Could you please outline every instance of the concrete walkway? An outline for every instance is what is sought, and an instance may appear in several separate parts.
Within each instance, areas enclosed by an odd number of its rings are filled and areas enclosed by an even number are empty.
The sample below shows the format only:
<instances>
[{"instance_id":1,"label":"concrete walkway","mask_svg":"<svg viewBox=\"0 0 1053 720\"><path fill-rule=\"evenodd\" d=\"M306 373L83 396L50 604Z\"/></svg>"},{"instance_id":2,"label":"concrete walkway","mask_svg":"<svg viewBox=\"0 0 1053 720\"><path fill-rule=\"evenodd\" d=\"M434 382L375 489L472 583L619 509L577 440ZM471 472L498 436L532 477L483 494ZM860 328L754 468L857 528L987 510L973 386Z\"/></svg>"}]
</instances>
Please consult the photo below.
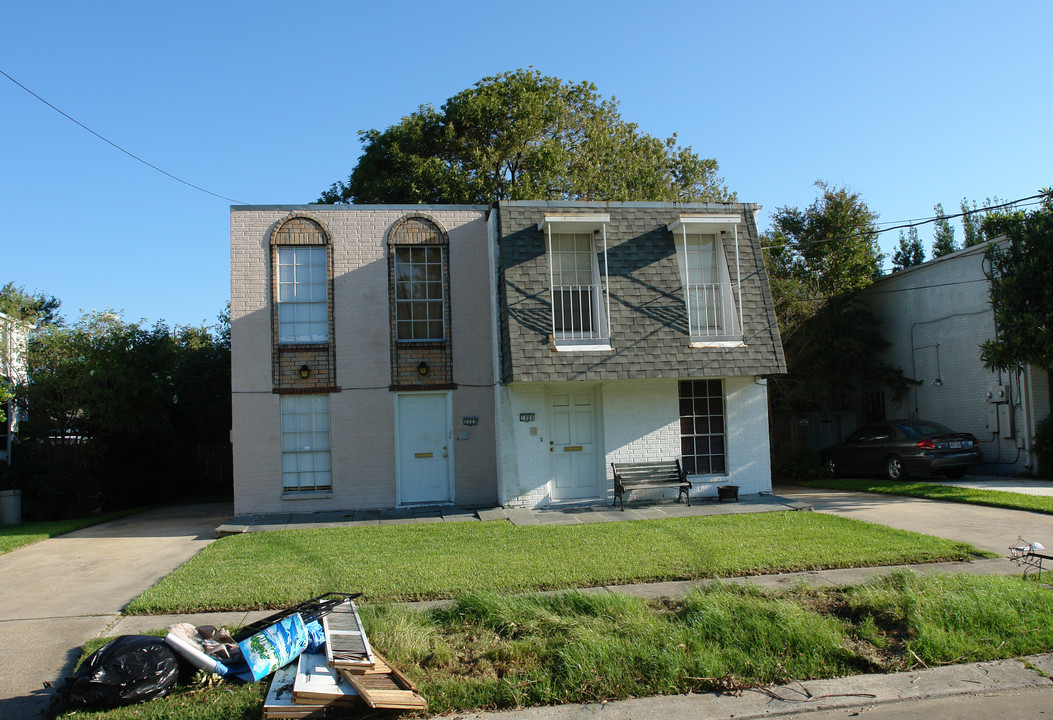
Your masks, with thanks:
<instances>
[{"instance_id":1,"label":"concrete walkway","mask_svg":"<svg viewBox=\"0 0 1053 720\"><path fill-rule=\"evenodd\" d=\"M941 502L917 498L797 487L777 487L776 491L781 497L811 506L817 511L966 542L983 549L1007 555L1009 548L1020 536L1029 541L1038 541L1047 547L1053 547L1053 515L957 503ZM977 481L976 487L990 487Z\"/></svg>"},{"instance_id":2,"label":"concrete walkway","mask_svg":"<svg viewBox=\"0 0 1053 720\"><path fill-rule=\"evenodd\" d=\"M426 507L372 511L341 511L235 515L215 529L218 536L249 532L264 532L272 530L444 522L470 522L505 520L516 525L578 524L684 517L810 509L808 505L772 494L743 496L737 501L722 502L712 498L695 499L691 505L669 501L646 504L631 503L623 510L597 502L563 503L538 510L496 507L473 509L458 507Z\"/></svg>"},{"instance_id":3,"label":"concrete walkway","mask_svg":"<svg viewBox=\"0 0 1053 720\"><path fill-rule=\"evenodd\" d=\"M0 665L0 718L32 718L47 707L51 695L43 689L43 682L55 682L70 671L84 641L110 633L126 604L179 566L215 538L215 528L231 515L230 504L180 506L153 510L44 541L0 555L0 645L3 649Z\"/></svg>"}]
</instances>

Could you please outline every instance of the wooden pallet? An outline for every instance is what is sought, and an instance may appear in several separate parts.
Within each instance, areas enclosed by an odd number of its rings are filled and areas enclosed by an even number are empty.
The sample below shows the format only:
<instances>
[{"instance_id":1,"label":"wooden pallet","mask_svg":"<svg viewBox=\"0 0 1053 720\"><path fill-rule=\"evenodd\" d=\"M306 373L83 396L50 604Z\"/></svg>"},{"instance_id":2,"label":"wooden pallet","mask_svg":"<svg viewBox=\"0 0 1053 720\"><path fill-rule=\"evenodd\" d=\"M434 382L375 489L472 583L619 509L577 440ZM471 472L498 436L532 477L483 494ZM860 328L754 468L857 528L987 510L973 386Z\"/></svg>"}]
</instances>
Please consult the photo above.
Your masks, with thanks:
<instances>
[{"instance_id":1,"label":"wooden pallet","mask_svg":"<svg viewBox=\"0 0 1053 720\"><path fill-rule=\"evenodd\" d=\"M348 600L335 608L321 619L326 639L326 660L330 667L353 672L365 672L375 667L376 661L353 600Z\"/></svg>"},{"instance_id":2,"label":"wooden pallet","mask_svg":"<svg viewBox=\"0 0 1053 720\"><path fill-rule=\"evenodd\" d=\"M358 673L342 669L338 671L369 707L381 709L426 710L427 702L419 693L417 686L399 670L391 666L374 650L375 667L364 672Z\"/></svg>"}]
</instances>

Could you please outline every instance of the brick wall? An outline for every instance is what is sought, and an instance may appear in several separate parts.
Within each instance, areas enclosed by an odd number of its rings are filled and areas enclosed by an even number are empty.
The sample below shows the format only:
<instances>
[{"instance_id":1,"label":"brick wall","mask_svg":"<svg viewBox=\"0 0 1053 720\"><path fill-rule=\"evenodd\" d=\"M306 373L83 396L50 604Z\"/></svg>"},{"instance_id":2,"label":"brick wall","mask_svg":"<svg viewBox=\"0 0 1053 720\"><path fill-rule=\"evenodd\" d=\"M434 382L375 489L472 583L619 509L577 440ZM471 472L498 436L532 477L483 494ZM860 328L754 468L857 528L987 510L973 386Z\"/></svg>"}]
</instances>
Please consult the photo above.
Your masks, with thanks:
<instances>
[{"instance_id":1,"label":"brick wall","mask_svg":"<svg viewBox=\"0 0 1053 720\"><path fill-rule=\"evenodd\" d=\"M429 207L243 206L231 209L231 323L235 500L237 512L277 512L394 507L396 500L396 447L389 316L388 233L398 220L408 215L425 214L441 222L449 237L450 307L456 309L451 320L453 343L451 380L466 386L452 391L455 501L489 505L497 501L494 423L485 416L494 407L490 305L478 299L489 297L485 208L466 206ZM322 346L284 346L274 354L271 299L272 269L269 240L275 225L298 213L319 223L331 237L331 342ZM282 496L279 399L274 393L276 373L283 391L312 392L329 387L333 483L332 493ZM480 416L479 425L469 429L468 438L460 439L462 416ZM333 373L328 375L322 357L330 350L334 357ZM305 382L299 375L299 367L307 363L312 375Z\"/></svg>"}]
</instances>

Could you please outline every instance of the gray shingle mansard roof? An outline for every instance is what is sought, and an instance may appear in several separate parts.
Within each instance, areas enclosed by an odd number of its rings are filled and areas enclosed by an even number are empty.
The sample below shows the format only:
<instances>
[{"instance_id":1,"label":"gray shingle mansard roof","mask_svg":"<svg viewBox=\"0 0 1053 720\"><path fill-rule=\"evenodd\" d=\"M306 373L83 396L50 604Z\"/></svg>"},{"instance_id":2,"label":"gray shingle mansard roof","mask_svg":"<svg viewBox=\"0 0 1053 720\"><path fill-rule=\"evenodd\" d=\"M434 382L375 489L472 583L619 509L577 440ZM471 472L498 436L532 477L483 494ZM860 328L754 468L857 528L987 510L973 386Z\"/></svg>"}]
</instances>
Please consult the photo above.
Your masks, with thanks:
<instances>
[{"instance_id":1,"label":"gray shingle mansard roof","mask_svg":"<svg viewBox=\"0 0 1053 720\"><path fill-rule=\"evenodd\" d=\"M498 202L499 267L499 294L501 325L502 379L504 383L652 378L689 378L768 375L785 372L785 363L752 204L620 202L602 203L570 202L514 202ZM555 352L550 339L551 319L548 264L544 234L536 227L546 214L571 214L576 213L609 213L610 221L606 228L609 268L611 351ZM682 215L739 214L738 236L739 264L742 280L742 312L745 347L721 348L691 348L687 324L687 313L673 236L666 226ZM735 238L728 232L723 240L734 283Z\"/></svg>"}]
</instances>

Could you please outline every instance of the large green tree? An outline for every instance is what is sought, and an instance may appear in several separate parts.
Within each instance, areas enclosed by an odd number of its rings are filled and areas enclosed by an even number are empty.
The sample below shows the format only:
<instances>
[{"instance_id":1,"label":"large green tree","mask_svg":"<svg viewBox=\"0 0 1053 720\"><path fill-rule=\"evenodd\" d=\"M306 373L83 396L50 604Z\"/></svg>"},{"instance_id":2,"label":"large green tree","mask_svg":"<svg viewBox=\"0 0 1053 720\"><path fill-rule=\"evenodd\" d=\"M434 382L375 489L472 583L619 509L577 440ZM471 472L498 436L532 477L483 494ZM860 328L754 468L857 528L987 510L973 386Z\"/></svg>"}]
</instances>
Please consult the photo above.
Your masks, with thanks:
<instances>
[{"instance_id":1,"label":"large green tree","mask_svg":"<svg viewBox=\"0 0 1053 720\"><path fill-rule=\"evenodd\" d=\"M359 131L364 150L347 181L336 182L316 201L322 203L456 203L483 204L502 199L645 200L667 201L734 200L718 173L717 160L699 157L690 146L680 146L675 135L663 140L642 132L636 124L622 120L616 99L602 97L591 82L572 83L531 70L521 69L485 78L447 100L439 110L427 104L386 129Z\"/></svg>"},{"instance_id":2,"label":"large green tree","mask_svg":"<svg viewBox=\"0 0 1053 720\"><path fill-rule=\"evenodd\" d=\"M852 405L860 390L875 383L887 384L897 391L905 387L901 372L879 360L878 351L888 343L880 337L878 318L854 298L856 292L870 285L880 272L882 256L877 245L877 214L870 210L858 192L817 181L818 195L807 209L779 207L764 238L765 257L788 367L787 375L775 379L771 395L774 408L796 410L841 410Z\"/></svg>"},{"instance_id":3,"label":"large green tree","mask_svg":"<svg viewBox=\"0 0 1053 720\"><path fill-rule=\"evenodd\" d=\"M1044 368L1053 368L1053 187L1042 190L1044 196L1041 207L1032 211L996 212L988 214L983 220L982 235L991 238L1005 238L1005 244L989 244L986 254L991 268L991 286L990 295L996 321L997 337L982 344L981 356L986 368L1007 370L1029 364Z\"/></svg>"}]
</instances>

